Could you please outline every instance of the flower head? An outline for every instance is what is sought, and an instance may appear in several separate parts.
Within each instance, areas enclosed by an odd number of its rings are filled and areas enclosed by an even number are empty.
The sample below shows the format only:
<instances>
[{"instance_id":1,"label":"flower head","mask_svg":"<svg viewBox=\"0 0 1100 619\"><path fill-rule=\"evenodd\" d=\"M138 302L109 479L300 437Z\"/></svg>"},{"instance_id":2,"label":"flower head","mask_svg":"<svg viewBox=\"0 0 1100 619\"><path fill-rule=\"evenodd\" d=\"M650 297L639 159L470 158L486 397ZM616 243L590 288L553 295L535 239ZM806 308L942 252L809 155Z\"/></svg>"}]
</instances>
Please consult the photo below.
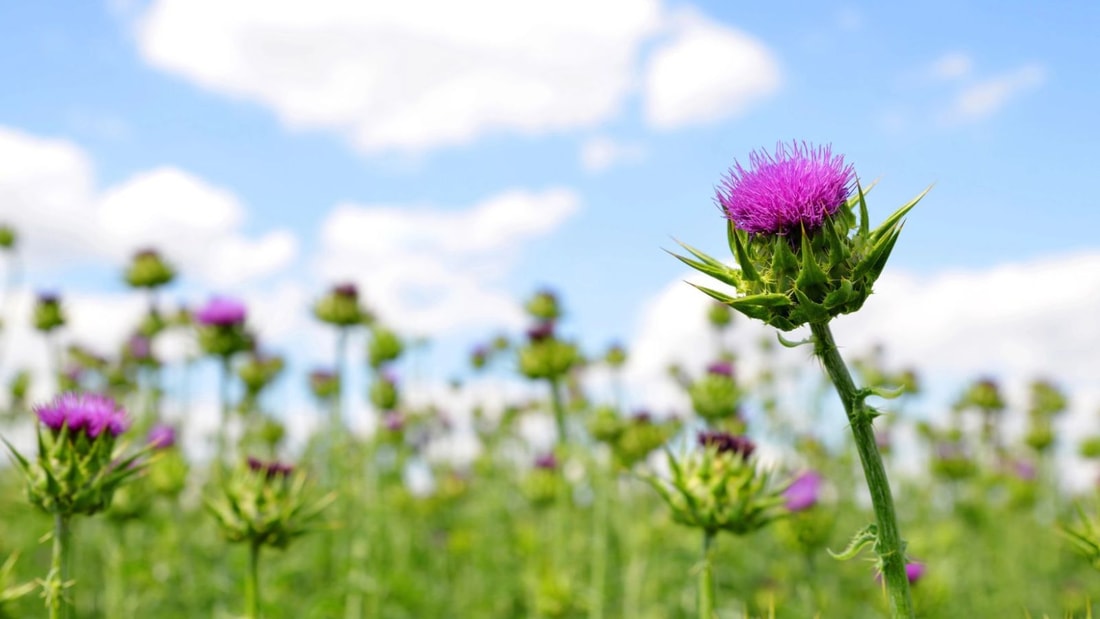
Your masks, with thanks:
<instances>
[{"instance_id":1,"label":"flower head","mask_svg":"<svg viewBox=\"0 0 1100 619\"><path fill-rule=\"evenodd\" d=\"M726 215L738 228L751 234L782 235L819 229L826 218L832 215L846 202L854 184L854 170L851 164L846 165L842 155L833 155L829 146L813 147L806 142L788 144L779 143L774 154L758 151L750 154L750 169L746 169L736 162L717 191L716 199Z\"/></svg>"},{"instance_id":2,"label":"flower head","mask_svg":"<svg viewBox=\"0 0 1100 619\"><path fill-rule=\"evenodd\" d=\"M48 403L36 406L34 409L39 421L52 430L59 433L66 426L71 433L82 432L93 440L105 431L115 438L129 427L129 422L123 409L108 396L92 393L78 393L68 392L60 395Z\"/></svg>"},{"instance_id":3,"label":"flower head","mask_svg":"<svg viewBox=\"0 0 1100 619\"><path fill-rule=\"evenodd\" d=\"M922 563L912 562L907 564L905 569L908 581L913 584L922 578L926 570L926 566Z\"/></svg>"},{"instance_id":4,"label":"flower head","mask_svg":"<svg viewBox=\"0 0 1100 619\"><path fill-rule=\"evenodd\" d=\"M823 480L822 476L815 471L807 471L798 476L786 489L783 494L787 509L792 512L797 512L805 510L815 505L818 500Z\"/></svg>"},{"instance_id":5,"label":"flower head","mask_svg":"<svg viewBox=\"0 0 1100 619\"><path fill-rule=\"evenodd\" d=\"M731 363L727 361L716 361L711 363L707 366L706 371L708 374L729 377L733 377L733 367Z\"/></svg>"},{"instance_id":6,"label":"flower head","mask_svg":"<svg viewBox=\"0 0 1100 619\"><path fill-rule=\"evenodd\" d=\"M214 297L202 308L195 313L195 320L200 324L206 326L218 326L227 327L240 325L245 321L246 311L244 304L234 299L223 297Z\"/></svg>"},{"instance_id":7,"label":"flower head","mask_svg":"<svg viewBox=\"0 0 1100 619\"><path fill-rule=\"evenodd\" d=\"M167 449L173 447L176 443L176 429L172 426L165 424L161 424L153 427L149 432L147 438L148 444L157 449Z\"/></svg>"},{"instance_id":8,"label":"flower head","mask_svg":"<svg viewBox=\"0 0 1100 619\"><path fill-rule=\"evenodd\" d=\"M266 462L250 456L246 459L248 467L251 471L264 474L268 480L278 477L288 478L294 471L294 466L290 464L274 461Z\"/></svg>"},{"instance_id":9,"label":"flower head","mask_svg":"<svg viewBox=\"0 0 1100 619\"><path fill-rule=\"evenodd\" d=\"M726 453L728 452L740 455L747 460L755 450L755 445L748 437L742 436L736 436L727 432L717 431L699 432L698 439L699 446L705 447L715 447L719 453Z\"/></svg>"}]
</instances>

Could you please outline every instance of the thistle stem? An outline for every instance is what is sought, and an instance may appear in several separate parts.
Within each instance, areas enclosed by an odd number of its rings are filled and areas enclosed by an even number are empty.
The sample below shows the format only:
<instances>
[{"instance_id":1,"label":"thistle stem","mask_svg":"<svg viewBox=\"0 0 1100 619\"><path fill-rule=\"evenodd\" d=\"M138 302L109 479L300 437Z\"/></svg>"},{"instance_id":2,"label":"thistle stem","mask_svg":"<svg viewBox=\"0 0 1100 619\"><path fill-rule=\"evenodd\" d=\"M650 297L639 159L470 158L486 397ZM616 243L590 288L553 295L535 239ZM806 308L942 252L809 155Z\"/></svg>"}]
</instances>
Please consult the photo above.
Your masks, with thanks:
<instances>
[{"instance_id":1,"label":"thistle stem","mask_svg":"<svg viewBox=\"0 0 1100 619\"><path fill-rule=\"evenodd\" d=\"M260 601L258 571L260 547L261 548L259 541L254 540L249 541L249 559L248 572L246 576L245 585L246 616L250 619L260 619Z\"/></svg>"},{"instance_id":2,"label":"thistle stem","mask_svg":"<svg viewBox=\"0 0 1100 619\"><path fill-rule=\"evenodd\" d=\"M702 562L700 566L698 585L699 590L698 619L714 619L715 597L715 587L713 571L713 544L717 532L709 530L704 530L702 548Z\"/></svg>"},{"instance_id":3,"label":"thistle stem","mask_svg":"<svg viewBox=\"0 0 1100 619\"><path fill-rule=\"evenodd\" d=\"M69 585L70 563L70 547L71 527L70 516L58 513L54 518L54 526L51 569L47 577L46 592L46 598L49 614L49 619L69 619L71 615L71 606L64 590Z\"/></svg>"},{"instance_id":4,"label":"thistle stem","mask_svg":"<svg viewBox=\"0 0 1100 619\"><path fill-rule=\"evenodd\" d=\"M335 350L335 369L337 380L337 388L330 414L329 424L331 433L335 437L343 418L343 399L345 380L345 363L349 328L345 327L338 328Z\"/></svg>"},{"instance_id":5,"label":"thistle stem","mask_svg":"<svg viewBox=\"0 0 1100 619\"><path fill-rule=\"evenodd\" d=\"M559 377L554 377L549 380L552 404L558 436L558 442L559 446L565 446L568 442L567 429L564 405L561 390L561 382Z\"/></svg>"},{"instance_id":6,"label":"thistle stem","mask_svg":"<svg viewBox=\"0 0 1100 619\"><path fill-rule=\"evenodd\" d=\"M906 571L904 547L900 536L892 494L882 459L877 447L872 426L873 412L864 402L839 352L827 323L810 323L815 345L815 355L820 359L842 402L850 424L864 472L877 522L878 532L877 549L880 559L894 617L913 619L914 613Z\"/></svg>"},{"instance_id":7,"label":"thistle stem","mask_svg":"<svg viewBox=\"0 0 1100 619\"><path fill-rule=\"evenodd\" d=\"M219 463L224 463L227 450L227 430L226 426L229 416L229 389L231 368L230 363L230 357L226 355L221 357L220 382L219 388L220 410L220 416L216 438L217 442L216 449L216 461Z\"/></svg>"}]
</instances>

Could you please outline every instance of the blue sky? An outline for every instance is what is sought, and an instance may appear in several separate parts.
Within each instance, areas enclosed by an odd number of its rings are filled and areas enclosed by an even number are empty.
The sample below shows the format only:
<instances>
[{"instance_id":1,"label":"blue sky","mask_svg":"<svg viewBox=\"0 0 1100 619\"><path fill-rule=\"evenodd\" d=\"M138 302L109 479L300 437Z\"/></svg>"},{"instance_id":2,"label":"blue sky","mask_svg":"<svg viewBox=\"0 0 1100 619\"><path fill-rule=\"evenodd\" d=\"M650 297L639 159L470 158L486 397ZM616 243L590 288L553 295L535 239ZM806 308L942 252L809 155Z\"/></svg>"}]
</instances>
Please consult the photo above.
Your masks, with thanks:
<instances>
[{"instance_id":1,"label":"blue sky","mask_svg":"<svg viewBox=\"0 0 1100 619\"><path fill-rule=\"evenodd\" d=\"M934 190L909 219L890 266L932 291L953 274L981 279L1009 262L1022 268L1095 252L1094 145L1100 142L1100 80L1096 75L1100 6L1091 2L753 3L614 0L540 5L482 0L462 5L427 1L378 12L335 0L297 3L114 0L106 2L0 4L0 76L6 85L0 104L0 198L0 216L27 233L27 285L78 291L90 297L122 293L117 274L128 250L174 234L219 256L249 256L255 263L240 272L192 248L175 257L186 277L174 294L194 302L212 291L237 292L288 314L276 343L284 348L312 337L306 305L335 279L352 276L396 324L422 310L408 330L430 333L440 342L438 364L450 372L468 345L517 313L500 304L548 284L561 291L570 314L569 328L593 351L616 339L631 342L660 336L646 332L647 313L685 272L667 253L674 237L718 253L724 247L723 225L712 203L713 187L734 159L787 139L829 142L853 162L864 181L881 179L871 198L872 215L883 216L933 182ZM212 201L189 218L158 211L140 225L111 227L162 196L164 210ZM377 299L391 277L432 274L394 302ZM49 186L69 183L72 209L38 207ZM49 253L83 231L94 237L56 261ZM46 142L69 153L22 156ZM479 219L477 206L510 195ZM382 222L393 236L371 238Z\"/></svg>"}]
</instances>

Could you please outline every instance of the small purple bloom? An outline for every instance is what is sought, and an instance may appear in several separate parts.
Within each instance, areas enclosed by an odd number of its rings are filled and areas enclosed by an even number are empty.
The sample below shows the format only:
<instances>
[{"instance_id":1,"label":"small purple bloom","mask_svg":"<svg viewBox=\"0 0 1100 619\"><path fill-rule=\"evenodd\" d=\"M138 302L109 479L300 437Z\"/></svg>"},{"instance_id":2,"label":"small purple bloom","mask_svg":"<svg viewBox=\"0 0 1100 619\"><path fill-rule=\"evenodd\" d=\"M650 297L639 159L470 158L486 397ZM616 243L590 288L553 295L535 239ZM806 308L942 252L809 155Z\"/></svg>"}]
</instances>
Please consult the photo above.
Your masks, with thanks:
<instances>
[{"instance_id":1,"label":"small purple bloom","mask_svg":"<svg viewBox=\"0 0 1100 619\"><path fill-rule=\"evenodd\" d=\"M58 396L48 403L37 406L34 409L39 421L55 432L66 426L71 433L84 432L90 439L95 439L106 430L112 437L116 437L130 427L123 409L107 396L93 393L77 393L69 392Z\"/></svg>"},{"instance_id":2,"label":"small purple bloom","mask_svg":"<svg viewBox=\"0 0 1100 619\"><path fill-rule=\"evenodd\" d=\"M527 333L528 339L532 342L538 342L553 338L555 328L554 321L542 321L534 327L528 329Z\"/></svg>"},{"instance_id":3,"label":"small purple bloom","mask_svg":"<svg viewBox=\"0 0 1100 619\"><path fill-rule=\"evenodd\" d=\"M783 235L816 230L846 202L854 182L854 169L850 164L845 166L843 155L833 155L830 146L814 148L806 142L779 143L774 154L758 151L750 153L750 169L746 169L736 162L717 190L716 199L727 217L739 229L752 234Z\"/></svg>"},{"instance_id":4,"label":"small purple bloom","mask_svg":"<svg viewBox=\"0 0 1100 619\"><path fill-rule=\"evenodd\" d=\"M1023 481L1031 481L1035 480L1037 472L1034 464L1027 460L1022 459L1014 461L1013 465L1013 472L1017 478Z\"/></svg>"},{"instance_id":5,"label":"small purple bloom","mask_svg":"<svg viewBox=\"0 0 1100 619\"><path fill-rule=\"evenodd\" d=\"M731 363L727 361L716 361L709 364L706 369L707 374L718 375L732 378L733 374L733 367Z\"/></svg>"},{"instance_id":6,"label":"small purple bloom","mask_svg":"<svg viewBox=\"0 0 1100 619\"><path fill-rule=\"evenodd\" d=\"M391 432L399 432L404 428L405 422L404 416L394 410L384 415L383 424L386 429Z\"/></svg>"},{"instance_id":7,"label":"small purple bloom","mask_svg":"<svg viewBox=\"0 0 1100 619\"><path fill-rule=\"evenodd\" d=\"M166 424L161 424L153 427L150 431L147 438L148 444L157 449L167 449L173 447L176 443L176 431L174 427Z\"/></svg>"},{"instance_id":8,"label":"small purple bloom","mask_svg":"<svg viewBox=\"0 0 1100 619\"><path fill-rule=\"evenodd\" d=\"M748 437L742 436L735 436L727 432L719 431L705 431L698 434L698 444L704 448L712 446L716 448L718 453L732 453L740 455L743 459L748 459L755 450L755 445Z\"/></svg>"},{"instance_id":9,"label":"small purple bloom","mask_svg":"<svg viewBox=\"0 0 1100 619\"><path fill-rule=\"evenodd\" d=\"M276 477L288 477L293 473L294 469L293 465L276 461L265 462L249 455L247 459L247 464L250 470L259 473L263 473L267 479L272 479Z\"/></svg>"},{"instance_id":10,"label":"small purple bloom","mask_svg":"<svg viewBox=\"0 0 1100 619\"><path fill-rule=\"evenodd\" d=\"M342 283L333 287L333 293L337 296L353 300L358 300L358 291L357 286L353 283Z\"/></svg>"},{"instance_id":11,"label":"small purple bloom","mask_svg":"<svg viewBox=\"0 0 1100 619\"><path fill-rule=\"evenodd\" d=\"M195 319L199 324L207 326L220 326L225 327L243 324L246 316L246 309L242 302L225 297L214 297L202 308L195 313Z\"/></svg>"},{"instance_id":12,"label":"small purple bloom","mask_svg":"<svg viewBox=\"0 0 1100 619\"><path fill-rule=\"evenodd\" d=\"M536 457L534 463L535 468L545 470L553 470L557 469L558 465L557 459L553 453L545 453L547 454L542 454Z\"/></svg>"},{"instance_id":13,"label":"small purple bloom","mask_svg":"<svg viewBox=\"0 0 1100 619\"><path fill-rule=\"evenodd\" d=\"M140 335L135 335L130 338L128 344L129 352L132 357L137 360L147 360L151 358L151 343L149 339Z\"/></svg>"},{"instance_id":14,"label":"small purple bloom","mask_svg":"<svg viewBox=\"0 0 1100 619\"><path fill-rule=\"evenodd\" d=\"M815 471L806 471L796 478L783 493L786 503L786 508L793 513L808 509L816 504L818 500L823 480L822 476Z\"/></svg>"},{"instance_id":15,"label":"small purple bloom","mask_svg":"<svg viewBox=\"0 0 1100 619\"><path fill-rule=\"evenodd\" d=\"M911 562L906 565L906 572L907 578L910 584L913 584L922 578L926 570L924 563Z\"/></svg>"},{"instance_id":16,"label":"small purple bloom","mask_svg":"<svg viewBox=\"0 0 1100 619\"><path fill-rule=\"evenodd\" d=\"M639 424L649 424L653 421L651 413L648 410L642 409L633 413L631 417L632 421Z\"/></svg>"}]
</instances>

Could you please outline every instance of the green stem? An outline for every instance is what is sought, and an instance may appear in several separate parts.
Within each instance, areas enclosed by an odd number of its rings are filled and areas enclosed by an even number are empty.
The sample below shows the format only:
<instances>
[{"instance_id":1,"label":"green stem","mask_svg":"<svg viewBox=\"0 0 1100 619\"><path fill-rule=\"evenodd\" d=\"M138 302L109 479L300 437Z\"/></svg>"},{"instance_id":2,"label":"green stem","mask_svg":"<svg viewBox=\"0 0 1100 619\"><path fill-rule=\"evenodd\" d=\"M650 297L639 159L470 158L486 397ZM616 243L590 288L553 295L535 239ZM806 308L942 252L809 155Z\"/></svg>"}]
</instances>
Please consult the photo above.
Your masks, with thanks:
<instances>
[{"instance_id":1,"label":"green stem","mask_svg":"<svg viewBox=\"0 0 1100 619\"><path fill-rule=\"evenodd\" d=\"M566 419L564 405L561 390L560 377L554 377L549 379L551 394L552 405L557 429L559 446L565 446L568 442Z\"/></svg>"},{"instance_id":2,"label":"green stem","mask_svg":"<svg viewBox=\"0 0 1100 619\"><path fill-rule=\"evenodd\" d=\"M591 462L595 496L593 519L593 550L591 570L591 599L588 616L592 619L603 619L604 613L605 586L608 560L609 512L610 493L614 485L603 478L609 472L599 470L599 463L593 458ZM612 465L610 472L612 483L616 474Z\"/></svg>"},{"instance_id":3,"label":"green stem","mask_svg":"<svg viewBox=\"0 0 1100 619\"><path fill-rule=\"evenodd\" d=\"M65 592L65 588L69 585L71 546L70 542L71 530L70 516L61 514L55 514L54 523L51 569L47 577L46 590L46 598L49 614L49 619L69 619L72 613L70 601Z\"/></svg>"},{"instance_id":4,"label":"green stem","mask_svg":"<svg viewBox=\"0 0 1100 619\"><path fill-rule=\"evenodd\" d=\"M227 450L227 430L226 426L229 418L229 388L231 371L230 356L226 355L221 357L221 371L219 391L220 405L220 417L217 431L216 461L220 464L224 463Z\"/></svg>"},{"instance_id":5,"label":"green stem","mask_svg":"<svg viewBox=\"0 0 1100 619\"><path fill-rule=\"evenodd\" d=\"M863 396L857 388L839 352L827 323L810 323L815 345L815 354L821 361L835 387L845 409L861 461L877 521L878 537L876 548L880 558L894 617L914 618L914 613L906 570L904 547L900 535L891 491L883 462L877 447L872 426L873 412L864 402Z\"/></svg>"},{"instance_id":6,"label":"green stem","mask_svg":"<svg viewBox=\"0 0 1100 619\"><path fill-rule=\"evenodd\" d=\"M706 529L703 534L702 555L702 563L699 570L699 579L698 583L699 593L698 615L699 619L714 619L715 597L715 586L713 572L713 544L716 533Z\"/></svg>"},{"instance_id":7,"label":"green stem","mask_svg":"<svg viewBox=\"0 0 1100 619\"><path fill-rule=\"evenodd\" d=\"M345 380L345 369L346 351L349 329L345 327L338 327L335 351L335 369L337 380L337 391L333 399L333 405L330 411L329 429L334 437L343 422L343 399Z\"/></svg>"},{"instance_id":8,"label":"green stem","mask_svg":"<svg viewBox=\"0 0 1100 619\"><path fill-rule=\"evenodd\" d=\"M249 619L260 619L260 599L258 574L259 556L261 546L259 542L251 539L249 547L249 561L248 572L246 576L245 587L246 615Z\"/></svg>"}]
</instances>

